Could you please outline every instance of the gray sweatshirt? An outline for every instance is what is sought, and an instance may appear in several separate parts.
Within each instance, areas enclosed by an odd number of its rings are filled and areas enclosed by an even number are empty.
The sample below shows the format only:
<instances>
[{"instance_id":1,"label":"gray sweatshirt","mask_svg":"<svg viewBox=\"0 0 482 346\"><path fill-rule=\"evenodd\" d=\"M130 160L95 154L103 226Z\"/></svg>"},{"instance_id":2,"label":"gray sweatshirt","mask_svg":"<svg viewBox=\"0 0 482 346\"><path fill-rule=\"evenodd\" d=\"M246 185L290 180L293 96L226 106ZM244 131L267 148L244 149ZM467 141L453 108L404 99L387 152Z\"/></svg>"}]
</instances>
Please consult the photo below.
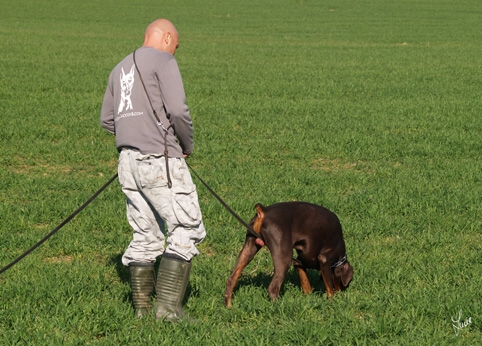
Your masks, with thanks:
<instances>
[{"instance_id":1,"label":"gray sweatshirt","mask_svg":"<svg viewBox=\"0 0 482 346\"><path fill-rule=\"evenodd\" d=\"M189 154L194 150L192 121L186 102L185 94L181 76L177 63L172 54L147 47L142 47L136 51L136 62L153 106L161 120L162 126L158 125L133 61L132 53L123 59L111 72L107 88L104 96L100 118L101 126L116 136L116 145L119 151L124 147L134 148L145 154L153 154L164 153L164 128L168 128L171 124L167 138L169 157L183 157L183 154Z\"/></svg>"}]
</instances>

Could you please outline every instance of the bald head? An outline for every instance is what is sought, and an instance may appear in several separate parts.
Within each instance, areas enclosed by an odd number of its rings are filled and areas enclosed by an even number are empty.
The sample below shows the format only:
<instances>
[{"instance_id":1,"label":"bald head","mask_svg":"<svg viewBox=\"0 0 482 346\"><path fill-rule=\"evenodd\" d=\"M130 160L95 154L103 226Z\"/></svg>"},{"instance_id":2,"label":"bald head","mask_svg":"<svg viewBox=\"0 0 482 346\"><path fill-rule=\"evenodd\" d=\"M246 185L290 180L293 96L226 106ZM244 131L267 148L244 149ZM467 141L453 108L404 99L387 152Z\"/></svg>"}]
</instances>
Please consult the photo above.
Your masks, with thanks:
<instances>
[{"instance_id":1,"label":"bald head","mask_svg":"<svg viewBox=\"0 0 482 346\"><path fill-rule=\"evenodd\" d=\"M165 19L158 19L150 24L147 28L145 32L144 42L143 47L151 47L169 53L174 54L179 45L178 42L178 33L175 27L169 20Z\"/></svg>"}]
</instances>

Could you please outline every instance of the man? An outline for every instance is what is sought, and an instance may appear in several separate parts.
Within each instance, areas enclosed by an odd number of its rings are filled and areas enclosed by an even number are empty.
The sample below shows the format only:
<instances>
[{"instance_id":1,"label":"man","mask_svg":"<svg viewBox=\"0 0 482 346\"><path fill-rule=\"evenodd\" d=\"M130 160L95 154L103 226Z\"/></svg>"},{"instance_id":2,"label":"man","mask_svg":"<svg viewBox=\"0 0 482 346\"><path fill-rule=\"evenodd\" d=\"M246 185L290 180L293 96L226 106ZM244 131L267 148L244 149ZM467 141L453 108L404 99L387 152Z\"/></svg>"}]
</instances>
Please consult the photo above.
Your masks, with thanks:
<instances>
[{"instance_id":1,"label":"man","mask_svg":"<svg viewBox=\"0 0 482 346\"><path fill-rule=\"evenodd\" d=\"M165 19L159 19L150 24L146 29L143 46L123 59L111 72L103 101L100 119L101 126L116 136L116 146L120 153L118 169L121 187L127 198L127 219L133 230L133 239L122 257L123 264L129 266L133 301L137 317L148 315L152 307L151 296L155 285L157 295L156 318L174 322L185 317L182 304L189 278L192 258L199 254L196 247L206 236L198 201L197 193L185 160L193 151L193 128L180 73L174 54L178 46L178 32L172 23ZM154 270L155 259L162 254L156 282Z\"/></svg>"}]
</instances>

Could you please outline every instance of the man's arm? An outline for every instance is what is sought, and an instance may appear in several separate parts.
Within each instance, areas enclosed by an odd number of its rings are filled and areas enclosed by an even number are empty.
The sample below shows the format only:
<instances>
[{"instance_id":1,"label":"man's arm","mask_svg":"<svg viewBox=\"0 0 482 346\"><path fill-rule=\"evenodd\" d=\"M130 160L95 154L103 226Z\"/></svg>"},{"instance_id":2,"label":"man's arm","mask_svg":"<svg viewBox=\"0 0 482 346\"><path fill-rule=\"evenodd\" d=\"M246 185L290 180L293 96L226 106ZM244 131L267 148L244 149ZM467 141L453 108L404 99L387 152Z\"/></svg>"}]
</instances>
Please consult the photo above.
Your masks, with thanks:
<instances>
[{"instance_id":1,"label":"man's arm","mask_svg":"<svg viewBox=\"0 0 482 346\"><path fill-rule=\"evenodd\" d=\"M110 133L115 134L114 115L114 103L112 85L111 81L112 75L109 78L109 82L104 95L100 117L100 125Z\"/></svg>"},{"instance_id":2,"label":"man's arm","mask_svg":"<svg viewBox=\"0 0 482 346\"><path fill-rule=\"evenodd\" d=\"M186 97L180 72L176 61L174 58L169 60L159 77L159 82L161 93L168 117L175 130L177 137L185 155L189 155L194 149L192 120L190 114L189 108L186 104Z\"/></svg>"}]
</instances>

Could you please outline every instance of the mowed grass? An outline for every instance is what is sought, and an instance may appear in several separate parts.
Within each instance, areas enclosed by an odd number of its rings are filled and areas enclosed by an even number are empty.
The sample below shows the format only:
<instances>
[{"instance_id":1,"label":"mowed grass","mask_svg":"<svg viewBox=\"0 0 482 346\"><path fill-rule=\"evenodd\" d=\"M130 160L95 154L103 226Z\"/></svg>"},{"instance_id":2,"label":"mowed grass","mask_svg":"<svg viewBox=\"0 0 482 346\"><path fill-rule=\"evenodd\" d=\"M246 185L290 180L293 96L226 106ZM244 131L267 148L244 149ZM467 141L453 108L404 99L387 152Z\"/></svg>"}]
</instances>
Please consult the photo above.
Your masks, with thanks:
<instances>
[{"instance_id":1,"label":"mowed grass","mask_svg":"<svg viewBox=\"0 0 482 346\"><path fill-rule=\"evenodd\" d=\"M151 319L135 319L131 305L128 271L119 260L132 235L125 218L125 200L116 182L78 216L33 253L0 276L0 342L5 345L174 345L477 345L482 335L481 216L482 50L482 3L476 0L370 1L184 1L20 1L0 4L0 120L0 268L27 250L83 203L116 172L117 158L113 137L100 128L98 117L109 72L119 60L142 44L144 27L159 16L171 19L179 30L181 48L176 52L195 126L196 149L189 162L220 196L247 221L252 216L254 205L297 199L321 204L337 213L343 225L349 259L356 273L349 289L328 300L317 272L309 272L315 293L303 296L295 271L290 270L277 303L272 303L266 294L273 268L269 252L263 249L247 267L235 290L232 310L223 306L224 285L244 241L244 229L198 181L198 191L208 235L193 266L185 309L199 323L166 325ZM453 328L459 318L462 329Z\"/></svg>"}]
</instances>

